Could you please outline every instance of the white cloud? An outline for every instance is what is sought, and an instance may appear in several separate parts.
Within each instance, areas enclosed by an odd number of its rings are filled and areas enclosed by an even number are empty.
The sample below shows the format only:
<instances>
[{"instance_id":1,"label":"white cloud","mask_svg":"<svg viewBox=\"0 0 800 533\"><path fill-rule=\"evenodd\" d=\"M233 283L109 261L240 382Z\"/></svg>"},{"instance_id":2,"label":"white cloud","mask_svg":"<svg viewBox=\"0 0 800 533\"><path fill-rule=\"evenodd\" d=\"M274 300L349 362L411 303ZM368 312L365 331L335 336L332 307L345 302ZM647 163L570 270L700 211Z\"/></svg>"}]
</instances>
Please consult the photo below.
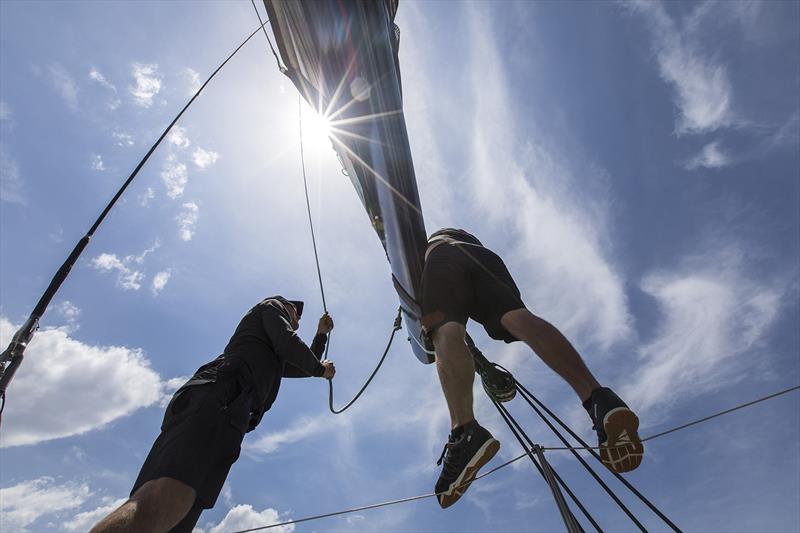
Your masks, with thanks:
<instances>
[{"instance_id":1,"label":"white cloud","mask_svg":"<svg viewBox=\"0 0 800 533\"><path fill-rule=\"evenodd\" d=\"M657 56L661 77L675 89L675 102L680 112L676 130L678 134L708 132L734 124L735 118L732 109L732 89L726 66L710 55L704 53L696 43L693 34L698 31L699 21L705 10L704 4L698 5L697 10L688 17L682 31L672 20L660 2L640 0L621 4L626 8L639 12L647 19L654 36L653 48Z\"/></svg>"},{"instance_id":2,"label":"white cloud","mask_svg":"<svg viewBox=\"0 0 800 533\"><path fill-rule=\"evenodd\" d=\"M23 182L17 163L10 154L6 144L0 142L0 201L10 203L15 203L25 205L27 202L23 190Z\"/></svg>"},{"instance_id":3,"label":"white cloud","mask_svg":"<svg viewBox=\"0 0 800 533\"><path fill-rule=\"evenodd\" d=\"M534 302L546 318L555 324L570 338L585 346L594 344L604 349L631 336L632 328L623 281L609 260L609 238L606 227L607 209L604 189L589 197L584 186L569 189L570 184L578 183L576 166L583 175L581 182L603 183L609 179L603 170L583 164L572 155L562 154L531 141L522 144L518 139L535 138L536 132L521 130L515 119L502 59L492 32L487 29L483 8L477 6L470 15L471 61L467 68L472 73L471 122L466 132L472 159L464 184L472 194L471 203L477 210L447 224L478 224L479 237L489 246L498 241L511 242L512 248L498 251L505 259L521 290L524 300ZM428 210L439 208L435 202L446 203L451 201L448 195L428 201ZM496 176L503 176L501 185Z\"/></svg>"},{"instance_id":4,"label":"white cloud","mask_svg":"<svg viewBox=\"0 0 800 533\"><path fill-rule=\"evenodd\" d=\"M102 159L101 155L94 154L92 158L91 166L92 170L101 171L107 170Z\"/></svg>"},{"instance_id":5,"label":"white cloud","mask_svg":"<svg viewBox=\"0 0 800 533\"><path fill-rule=\"evenodd\" d=\"M180 197L183 193L188 180L188 173L186 165L180 162L174 154L170 154L165 162L161 172L161 177L163 182L166 187L168 196L173 199Z\"/></svg>"},{"instance_id":6,"label":"white cloud","mask_svg":"<svg viewBox=\"0 0 800 533\"><path fill-rule=\"evenodd\" d=\"M59 94L71 110L77 111L78 107L78 88L75 82L63 66L57 64L49 66L49 72L51 80Z\"/></svg>"},{"instance_id":7,"label":"white cloud","mask_svg":"<svg viewBox=\"0 0 800 533\"><path fill-rule=\"evenodd\" d=\"M652 411L651 418L663 413L682 398L695 397L742 377L743 373L755 371L750 354L763 343L780 310L787 287L778 281L767 282L754 280L743 266L744 253L736 247L689 260L687 265L672 272L655 273L647 276L641 283L642 290L653 297L659 305L663 318L654 338L639 349L641 366L622 392L623 396L641 411Z\"/></svg>"},{"instance_id":8,"label":"white cloud","mask_svg":"<svg viewBox=\"0 0 800 533\"><path fill-rule=\"evenodd\" d=\"M77 514L70 520L64 521L62 525L63 529L69 531L88 531L98 522L117 508L124 503L128 499L123 498L114 500L93 510L82 512Z\"/></svg>"},{"instance_id":9,"label":"white cloud","mask_svg":"<svg viewBox=\"0 0 800 533\"><path fill-rule=\"evenodd\" d=\"M67 331L71 333L78 329L79 326L77 321L81 313L80 309L67 299L57 305L53 306L53 310L59 314L65 320Z\"/></svg>"},{"instance_id":10,"label":"white cloud","mask_svg":"<svg viewBox=\"0 0 800 533\"><path fill-rule=\"evenodd\" d=\"M261 454L269 454L274 452L283 446L304 440L308 438L330 430L332 422L329 416L322 419L318 418L304 418L294 423L288 428L266 434L257 439L244 444L245 449Z\"/></svg>"},{"instance_id":11,"label":"white cloud","mask_svg":"<svg viewBox=\"0 0 800 533\"><path fill-rule=\"evenodd\" d=\"M198 147L193 151L192 157L194 164L199 168L204 169L216 162L219 157L218 153L212 151L208 151L204 149Z\"/></svg>"},{"instance_id":12,"label":"white cloud","mask_svg":"<svg viewBox=\"0 0 800 533\"><path fill-rule=\"evenodd\" d=\"M122 346L100 346L87 344L70 337L64 328L40 330L34 337L27 349L25 362L20 368L9 391L9 397L3 416L3 432L0 436L0 444L4 447L34 444L40 442L85 433L158 401L162 385L158 376L141 350ZM18 327L0 316L0 343L5 347Z\"/></svg>"},{"instance_id":13,"label":"white cloud","mask_svg":"<svg viewBox=\"0 0 800 533\"><path fill-rule=\"evenodd\" d=\"M142 207L147 207L150 203L155 197L155 190L151 187L147 187L146 191L139 196L139 202Z\"/></svg>"},{"instance_id":14,"label":"white cloud","mask_svg":"<svg viewBox=\"0 0 800 533\"><path fill-rule=\"evenodd\" d=\"M0 121L6 121L11 120L13 114L10 105L4 101L0 101Z\"/></svg>"},{"instance_id":15,"label":"white cloud","mask_svg":"<svg viewBox=\"0 0 800 533\"><path fill-rule=\"evenodd\" d=\"M146 257L156 251L161 245L160 241L156 240L153 245L149 248L144 250L140 255L136 256L131 255L126 257L123 262L127 263L132 261L138 264L143 264Z\"/></svg>"},{"instance_id":16,"label":"white cloud","mask_svg":"<svg viewBox=\"0 0 800 533\"><path fill-rule=\"evenodd\" d=\"M117 285L125 290L139 290L146 275L133 265L143 265L147 256L153 253L162 245L157 239L150 248L146 249L139 255L128 255L121 259L116 254L102 253L91 260L91 266L96 269L102 272L109 272L116 271L117 275Z\"/></svg>"},{"instance_id":17,"label":"white cloud","mask_svg":"<svg viewBox=\"0 0 800 533\"><path fill-rule=\"evenodd\" d=\"M108 103L109 108L113 110L119 107L121 102L117 96L118 92L116 87L106 79L104 75L95 68L89 70L89 78L112 92L114 96Z\"/></svg>"},{"instance_id":18,"label":"white cloud","mask_svg":"<svg viewBox=\"0 0 800 533\"><path fill-rule=\"evenodd\" d=\"M136 104L143 107L150 107L153 102L153 98L158 94L161 89L162 83L157 71L159 65L153 64L148 64L134 63L132 66L132 74L135 80L135 86L130 88L130 93L133 97Z\"/></svg>"},{"instance_id":19,"label":"white cloud","mask_svg":"<svg viewBox=\"0 0 800 533\"><path fill-rule=\"evenodd\" d=\"M193 202L183 203L181 212L177 215L175 219L178 223L180 234L180 238L185 241L190 241L194 234L194 227L198 220L199 216L199 206Z\"/></svg>"},{"instance_id":20,"label":"white cloud","mask_svg":"<svg viewBox=\"0 0 800 533\"><path fill-rule=\"evenodd\" d=\"M76 508L82 505L91 495L89 487L85 484L68 483L57 485L52 477L41 477L37 479L24 481L16 485L0 489L0 529L4 531L26 531L29 526L41 517L47 514ZM9 425L4 421L4 431L9 431Z\"/></svg>"},{"instance_id":21,"label":"white cloud","mask_svg":"<svg viewBox=\"0 0 800 533\"><path fill-rule=\"evenodd\" d=\"M135 143L133 137L129 134L122 132L113 132L112 136L116 141L117 146L131 146Z\"/></svg>"},{"instance_id":22,"label":"white cloud","mask_svg":"<svg viewBox=\"0 0 800 533\"><path fill-rule=\"evenodd\" d=\"M206 533L223 533L231 531L236 531L254 528L267 525L281 521L280 515L276 510L269 508L260 511L255 511L251 505L237 505L231 509L219 524L210 526ZM294 523L289 525L277 527L270 530L285 533L293 532L295 528Z\"/></svg>"},{"instance_id":23,"label":"white cloud","mask_svg":"<svg viewBox=\"0 0 800 533\"><path fill-rule=\"evenodd\" d=\"M720 168L728 165L732 162L730 156L720 149L720 141L715 141L706 145L699 154L686 163L687 170L694 170L698 168Z\"/></svg>"},{"instance_id":24,"label":"white cloud","mask_svg":"<svg viewBox=\"0 0 800 533\"><path fill-rule=\"evenodd\" d=\"M186 129L182 127L178 126L173 126L169 133L167 137L167 141L176 146L180 148L185 148L189 147L191 143L186 134Z\"/></svg>"},{"instance_id":25,"label":"white cloud","mask_svg":"<svg viewBox=\"0 0 800 533\"><path fill-rule=\"evenodd\" d=\"M200 76L198 72L190 68L185 68L183 71L184 76L188 79L187 95L192 96L198 91L202 84L200 78Z\"/></svg>"},{"instance_id":26,"label":"white cloud","mask_svg":"<svg viewBox=\"0 0 800 533\"><path fill-rule=\"evenodd\" d=\"M171 271L169 270L159 272L153 277L151 289L154 295L156 295L160 293L166 285L169 280L171 276Z\"/></svg>"},{"instance_id":27,"label":"white cloud","mask_svg":"<svg viewBox=\"0 0 800 533\"><path fill-rule=\"evenodd\" d=\"M126 263L121 260L114 254L103 253L92 260L91 265L98 270L105 272L117 271L118 275L117 280L117 285L125 290L139 290L144 276L142 272L129 268Z\"/></svg>"}]
</instances>

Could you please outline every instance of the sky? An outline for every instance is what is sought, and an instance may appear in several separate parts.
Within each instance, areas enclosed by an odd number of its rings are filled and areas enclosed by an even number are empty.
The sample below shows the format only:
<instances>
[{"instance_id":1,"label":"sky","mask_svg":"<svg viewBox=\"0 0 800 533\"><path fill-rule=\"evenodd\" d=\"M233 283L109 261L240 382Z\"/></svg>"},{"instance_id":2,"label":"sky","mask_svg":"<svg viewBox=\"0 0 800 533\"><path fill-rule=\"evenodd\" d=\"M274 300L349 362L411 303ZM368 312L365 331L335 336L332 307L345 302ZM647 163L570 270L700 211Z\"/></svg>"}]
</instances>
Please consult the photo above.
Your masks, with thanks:
<instances>
[{"instance_id":1,"label":"sky","mask_svg":"<svg viewBox=\"0 0 800 533\"><path fill-rule=\"evenodd\" d=\"M562 329L603 384L613 387L639 415L645 436L800 383L800 2L403 2L397 14L405 113L426 227L463 226L504 257L529 308ZM9 390L0 439L0 528L4 531L83 531L125 499L156 434L169 396L198 366L219 355L245 310L273 293L307 301L299 334L310 341L322 309L300 175L298 115L310 126L313 114L278 70L262 35L256 37L212 81L147 164L97 233L47 311ZM4 347L27 317L53 274L151 144L198 86L259 23L250 2L2 2L0 6L0 340ZM234 530L432 492L449 423L434 367L418 363L401 331L375 381L354 407L338 417L327 412L327 385L320 379L284 381L276 404L246 441L215 508L202 514L197 530L207 533ZM685 531L799 531L800 527L800 396L796 392L647 443L644 462L626 477ZM336 362L335 399L340 406L356 392L382 352L398 307L385 254L325 135L307 125L304 138L311 202L327 304L336 323L329 355ZM444 511L431 499L285 527L282 531L558 531L564 528L547 487L528 461L520 461L475 483L457 504ZM591 424L572 391L523 345L496 343L472 324L469 330L487 357L502 364L585 438L592 439ZM553 451L546 456L606 530L631 531L633 526L568 453ZM522 452L476 382L476 417L503 443L492 467ZM510 407L538 444L557 445L556 438L517 400ZM667 528L606 473L600 472L651 531Z\"/></svg>"}]
</instances>

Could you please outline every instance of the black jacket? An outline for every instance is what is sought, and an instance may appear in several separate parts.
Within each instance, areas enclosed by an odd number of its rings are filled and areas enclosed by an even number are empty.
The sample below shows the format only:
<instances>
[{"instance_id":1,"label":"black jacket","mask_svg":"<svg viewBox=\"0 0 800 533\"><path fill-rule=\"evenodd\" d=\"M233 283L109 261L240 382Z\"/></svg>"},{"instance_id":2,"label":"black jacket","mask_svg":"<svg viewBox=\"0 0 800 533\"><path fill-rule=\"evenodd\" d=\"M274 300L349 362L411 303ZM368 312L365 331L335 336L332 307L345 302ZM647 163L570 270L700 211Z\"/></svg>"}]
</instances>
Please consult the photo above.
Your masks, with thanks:
<instances>
[{"instance_id":1,"label":"black jacket","mask_svg":"<svg viewBox=\"0 0 800 533\"><path fill-rule=\"evenodd\" d=\"M285 300L281 297L270 297L258 303L245 314L221 355L216 359L202 366L184 387L206 383L229 377L236 377L242 382L245 394L252 395L251 419L248 430L254 429L263 415L272 405L277 395L282 377L318 377L323 375L324 367L320 362L328 338L323 334L316 335L310 348L303 342L292 328L290 317L284 305Z\"/></svg>"}]
</instances>

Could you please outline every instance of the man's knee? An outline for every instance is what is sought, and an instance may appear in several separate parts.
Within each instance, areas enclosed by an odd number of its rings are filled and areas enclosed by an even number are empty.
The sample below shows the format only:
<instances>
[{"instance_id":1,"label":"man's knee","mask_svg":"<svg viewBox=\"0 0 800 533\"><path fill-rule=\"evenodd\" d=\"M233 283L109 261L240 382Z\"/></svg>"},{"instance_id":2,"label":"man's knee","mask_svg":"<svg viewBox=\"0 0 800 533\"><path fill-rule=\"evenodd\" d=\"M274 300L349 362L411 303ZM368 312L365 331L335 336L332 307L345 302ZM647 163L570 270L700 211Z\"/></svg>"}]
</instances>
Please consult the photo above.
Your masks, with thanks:
<instances>
[{"instance_id":1,"label":"man's knee","mask_svg":"<svg viewBox=\"0 0 800 533\"><path fill-rule=\"evenodd\" d=\"M466 329L465 325L458 322L450 321L440 326L434 331L433 338L434 345L438 352L441 347L446 349L450 346L456 343L464 344Z\"/></svg>"}]
</instances>

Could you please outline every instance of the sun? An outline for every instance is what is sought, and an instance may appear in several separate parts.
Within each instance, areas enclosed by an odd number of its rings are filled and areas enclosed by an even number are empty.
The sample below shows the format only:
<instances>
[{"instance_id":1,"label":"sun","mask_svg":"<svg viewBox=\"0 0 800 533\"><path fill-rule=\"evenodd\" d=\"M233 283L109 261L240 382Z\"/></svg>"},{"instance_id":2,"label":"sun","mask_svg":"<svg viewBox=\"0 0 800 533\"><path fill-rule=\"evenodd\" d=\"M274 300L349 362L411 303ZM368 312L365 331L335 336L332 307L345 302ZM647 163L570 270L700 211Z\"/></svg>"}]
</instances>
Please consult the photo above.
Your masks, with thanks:
<instances>
[{"instance_id":1,"label":"sun","mask_svg":"<svg viewBox=\"0 0 800 533\"><path fill-rule=\"evenodd\" d=\"M303 106L302 115L302 122L303 142L310 146L318 149L331 148L331 142L329 138L332 133L331 127L331 123L326 117L307 106Z\"/></svg>"}]
</instances>

